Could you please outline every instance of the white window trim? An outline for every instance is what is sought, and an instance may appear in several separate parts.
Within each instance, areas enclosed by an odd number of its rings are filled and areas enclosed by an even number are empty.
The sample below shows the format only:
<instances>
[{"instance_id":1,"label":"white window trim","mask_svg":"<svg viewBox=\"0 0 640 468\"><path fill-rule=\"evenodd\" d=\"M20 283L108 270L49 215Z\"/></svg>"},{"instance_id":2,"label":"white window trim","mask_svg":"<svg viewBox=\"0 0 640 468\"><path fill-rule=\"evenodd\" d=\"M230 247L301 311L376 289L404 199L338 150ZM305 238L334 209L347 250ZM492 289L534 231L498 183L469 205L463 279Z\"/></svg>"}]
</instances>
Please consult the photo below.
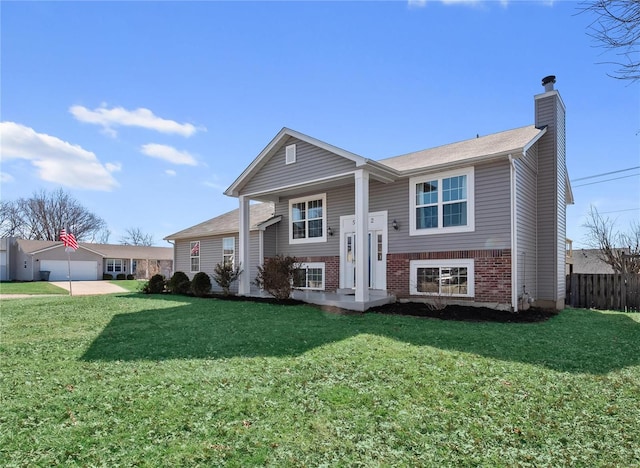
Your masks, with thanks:
<instances>
[{"instance_id":1,"label":"white window trim","mask_svg":"<svg viewBox=\"0 0 640 468\"><path fill-rule=\"evenodd\" d=\"M307 263L300 263L297 269L305 269L307 270L311 268L320 268L322 271L322 281L320 287L295 287L295 289L304 290L320 290L324 291L325 287L325 262L309 262Z\"/></svg>"},{"instance_id":2,"label":"white window trim","mask_svg":"<svg viewBox=\"0 0 640 468\"><path fill-rule=\"evenodd\" d=\"M423 235L428 235L463 232L473 232L475 229L475 202L474 179L474 167L459 170L449 171L440 173L418 176L410 178L409 185L410 209L410 236ZM442 227L443 210L442 189L442 179L444 179L463 175L467 175L467 225L463 226L456 226ZM416 226L416 185L420 183L432 181L438 179L438 227L418 229Z\"/></svg>"},{"instance_id":3,"label":"white window trim","mask_svg":"<svg viewBox=\"0 0 640 468\"><path fill-rule=\"evenodd\" d=\"M231 255L231 266L235 268L235 255L236 257L235 237L224 237L222 241L222 261L224 265L225 257L227 255ZM230 254L225 254L224 242L228 239L231 239L233 243L232 253Z\"/></svg>"},{"instance_id":4,"label":"white window trim","mask_svg":"<svg viewBox=\"0 0 640 468\"><path fill-rule=\"evenodd\" d=\"M106 261L107 273L121 273L125 272L126 268L125 269L126 265L125 263L122 259L108 258ZM116 271L116 265L118 265L120 269ZM113 269L108 269L111 267Z\"/></svg>"},{"instance_id":5,"label":"white window trim","mask_svg":"<svg viewBox=\"0 0 640 468\"><path fill-rule=\"evenodd\" d=\"M190 241L189 245L190 257L190 263L189 268L190 266L190 272L198 272L200 271L201 263L200 254L202 247L202 243L199 241ZM193 244L195 243L197 242L199 243L198 254L199 255L192 255L191 252L193 248ZM193 270L193 263L192 259L194 258L198 258L198 268L197 270Z\"/></svg>"},{"instance_id":6,"label":"white window trim","mask_svg":"<svg viewBox=\"0 0 640 468\"><path fill-rule=\"evenodd\" d=\"M310 243L327 242L327 212L326 193L320 194L304 197L289 200L289 219L288 223L289 237L289 244L301 244ZM308 237L297 239L293 239L293 223L292 208L293 204L311 201L315 200L322 200L322 236L310 238ZM307 234L308 236L308 222L307 224Z\"/></svg>"},{"instance_id":7,"label":"white window trim","mask_svg":"<svg viewBox=\"0 0 640 468\"><path fill-rule=\"evenodd\" d=\"M296 149L296 144L290 144L292 145L287 145L285 149L285 163L286 165L295 163L297 154Z\"/></svg>"},{"instance_id":8,"label":"white window trim","mask_svg":"<svg viewBox=\"0 0 640 468\"><path fill-rule=\"evenodd\" d=\"M474 259L445 259L441 260L414 260L410 261L410 295L436 296L455 297L474 297L475 293L474 282L475 284L474 265ZM467 275L468 285L466 294L447 294L420 292L417 289L417 272L418 268L450 268L453 267L467 267Z\"/></svg>"}]
</instances>

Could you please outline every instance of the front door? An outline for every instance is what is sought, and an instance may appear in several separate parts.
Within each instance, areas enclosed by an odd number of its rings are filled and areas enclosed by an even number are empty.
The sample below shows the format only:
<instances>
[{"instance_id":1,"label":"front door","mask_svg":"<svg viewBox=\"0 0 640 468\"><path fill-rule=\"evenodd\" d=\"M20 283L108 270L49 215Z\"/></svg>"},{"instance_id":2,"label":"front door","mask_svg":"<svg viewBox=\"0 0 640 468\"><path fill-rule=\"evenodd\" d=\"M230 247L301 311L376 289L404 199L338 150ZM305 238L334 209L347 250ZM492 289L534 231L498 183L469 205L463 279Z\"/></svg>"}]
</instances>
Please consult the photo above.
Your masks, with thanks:
<instances>
[{"instance_id":1,"label":"front door","mask_svg":"<svg viewBox=\"0 0 640 468\"><path fill-rule=\"evenodd\" d=\"M369 213L367 252L368 278L368 287L372 289L386 289L386 272L387 234L386 223L387 217L386 212ZM356 250L355 245L356 235L354 231L355 216L342 216L341 221L341 230L342 234L341 245L341 287L347 289L356 289L356 259L359 254Z\"/></svg>"}]
</instances>

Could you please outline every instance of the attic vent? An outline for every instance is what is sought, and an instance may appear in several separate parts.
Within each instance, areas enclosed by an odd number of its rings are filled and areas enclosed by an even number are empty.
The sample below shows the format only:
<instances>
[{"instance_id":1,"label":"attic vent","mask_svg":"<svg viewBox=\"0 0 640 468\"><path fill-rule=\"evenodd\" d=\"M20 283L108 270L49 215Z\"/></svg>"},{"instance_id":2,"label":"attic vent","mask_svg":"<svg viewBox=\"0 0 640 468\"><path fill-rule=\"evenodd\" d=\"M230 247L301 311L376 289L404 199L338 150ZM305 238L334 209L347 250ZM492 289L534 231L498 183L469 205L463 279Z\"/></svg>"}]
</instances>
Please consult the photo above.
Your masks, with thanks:
<instances>
[{"instance_id":1,"label":"attic vent","mask_svg":"<svg viewBox=\"0 0 640 468\"><path fill-rule=\"evenodd\" d=\"M285 163L287 164L291 164L296 162L296 146L297 145L294 144L286 146L286 159Z\"/></svg>"}]
</instances>

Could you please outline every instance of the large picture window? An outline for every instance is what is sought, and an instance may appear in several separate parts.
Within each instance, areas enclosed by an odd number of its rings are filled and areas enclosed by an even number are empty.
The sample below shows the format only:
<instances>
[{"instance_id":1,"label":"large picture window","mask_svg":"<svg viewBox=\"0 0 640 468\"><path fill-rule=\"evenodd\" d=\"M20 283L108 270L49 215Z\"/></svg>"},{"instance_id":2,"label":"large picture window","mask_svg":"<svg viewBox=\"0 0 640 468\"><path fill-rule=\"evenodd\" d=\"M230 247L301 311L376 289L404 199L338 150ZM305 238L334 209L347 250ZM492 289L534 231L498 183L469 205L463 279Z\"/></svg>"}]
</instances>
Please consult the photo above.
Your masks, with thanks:
<instances>
[{"instance_id":1,"label":"large picture window","mask_svg":"<svg viewBox=\"0 0 640 468\"><path fill-rule=\"evenodd\" d=\"M235 260L235 237L228 237L223 239L223 265L229 265L234 268Z\"/></svg>"},{"instance_id":2,"label":"large picture window","mask_svg":"<svg viewBox=\"0 0 640 468\"><path fill-rule=\"evenodd\" d=\"M314 263L303 263L294 271L293 280L293 287L299 289L303 289L324 290L324 280L325 264L321 262L316 262Z\"/></svg>"},{"instance_id":3,"label":"large picture window","mask_svg":"<svg viewBox=\"0 0 640 468\"><path fill-rule=\"evenodd\" d=\"M190 241L190 264L191 272L200 272L200 241Z\"/></svg>"},{"instance_id":4,"label":"large picture window","mask_svg":"<svg viewBox=\"0 0 640 468\"><path fill-rule=\"evenodd\" d=\"M414 177L410 179L410 205L411 209L410 228L410 235L417 235L453 232L474 231L474 168L469 169L426 176Z\"/></svg>"},{"instance_id":5,"label":"large picture window","mask_svg":"<svg viewBox=\"0 0 640 468\"><path fill-rule=\"evenodd\" d=\"M317 242L326 241L326 194L321 194L314 196L290 200L289 208L290 222L290 233L289 240L291 244L298 243Z\"/></svg>"},{"instance_id":6,"label":"large picture window","mask_svg":"<svg viewBox=\"0 0 640 468\"><path fill-rule=\"evenodd\" d=\"M107 268L107 272L121 272L125 271L125 268L124 263L122 259L108 259L106 260Z\"/></svg>"},{"instance_id":7,"label":"large picture window","mask_svg":"<svg viewBox=\"0 0 640 468\"><path fill-rule=\"evenodd\" d=\"M416 260L410 262L410 293L413 295L426 295L474 297L474 259L453 259L451 260Z\"/></svg>"}]
</instances>

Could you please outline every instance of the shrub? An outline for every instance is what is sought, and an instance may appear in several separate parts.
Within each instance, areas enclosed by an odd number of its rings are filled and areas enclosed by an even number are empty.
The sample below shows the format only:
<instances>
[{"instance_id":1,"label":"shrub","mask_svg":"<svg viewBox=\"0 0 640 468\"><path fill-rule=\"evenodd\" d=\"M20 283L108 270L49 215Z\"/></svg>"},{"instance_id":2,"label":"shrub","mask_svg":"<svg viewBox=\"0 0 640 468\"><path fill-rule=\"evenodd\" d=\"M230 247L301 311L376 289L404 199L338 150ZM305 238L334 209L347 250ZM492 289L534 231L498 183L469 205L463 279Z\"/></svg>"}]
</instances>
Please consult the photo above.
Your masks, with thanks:
<instances>
[{"instance_id":1,"label":"shrub","mask_svg":"<svg viewBox=\"0 0 640 468\"><path fill-rule=\"evenodd\" d=\"M225 296L230 294L230 288L232 284L236 281L242 272L240 265L235 267L231 264L222 262L215 265L213 276L214 280L222 289Z\"/></svg>"},{"instance_id":2,"label":"shrub","mask_svg":"<svg viewBox=\"0 0 640 468\"><path fill-rule=\"evenodd\" d=\"M164 276L160 274L157 274L152 276L148 282L146 282L141 291L146 294L158 294L163 293L165 288L166 282Z\"/></svg>"},{"instance_id":3,"label":"shrub","mask_svg":"<svg viewBox=\"0 0 640 468\"><path fill-rule=\"evenodd\" d=\"M103 275L102 279L105 280L111 280L113 279L113 275L105 273L103 273Z\"/></svg>"},{"instance_id":4,"label":"shrub","mask_svg":"<svg viewBox=\"0 0 640 468\"><path fill-rule=\"evenodd\" d=\"M293 277L295 270L300 266L297 258L289 256L278 255L278 256L266 259L264 265L257 267L258 273L254 283L259 287L266 291L277 299L281 300L289 298L293 289Z\"/></svg>"},{"instance_id":5,"label":"shrub","mask_svg":"<svg viewBox=\"0 0 640 468\"><path fill-rule=\"evenodd\" d=\"M202 297L210 293L212 284L208 274L203 272L199 272L194 275L194 277L191 283L191 290L195 296Z\"/></svg>"},{"instance_id":6,"label":"shrub","mask_svg":"<svg viewBox=\"0 0 640 468\"><path fill-rule=\"evenodd\" d=\"M180 271L176 271L171 278L168 283L168 287L169 291L173 294L188 294L190 290L191 286L191 282L188 277L184 272Z\"/></svg>"},{"instance_id":7,"label":"shrub","mask_svg":"<svg viewBox=\"0 0 640 468\"><path fill-rule=\"evenodd\" d=\"M131 274L128 274L126 277L127 280L134 280L135 278L135 276Z\"/></svg>"},{"instance_id":8,"label":"shrub","mask_svg":"<svg viewBox=\"0 0 640 468\"><path fill-rule=\"evenodd\" d=\"M122 273L120 273L116 275L116 279L119 280L125 280L126 278L126 274Z\"/></svg>"}]
</instances>

